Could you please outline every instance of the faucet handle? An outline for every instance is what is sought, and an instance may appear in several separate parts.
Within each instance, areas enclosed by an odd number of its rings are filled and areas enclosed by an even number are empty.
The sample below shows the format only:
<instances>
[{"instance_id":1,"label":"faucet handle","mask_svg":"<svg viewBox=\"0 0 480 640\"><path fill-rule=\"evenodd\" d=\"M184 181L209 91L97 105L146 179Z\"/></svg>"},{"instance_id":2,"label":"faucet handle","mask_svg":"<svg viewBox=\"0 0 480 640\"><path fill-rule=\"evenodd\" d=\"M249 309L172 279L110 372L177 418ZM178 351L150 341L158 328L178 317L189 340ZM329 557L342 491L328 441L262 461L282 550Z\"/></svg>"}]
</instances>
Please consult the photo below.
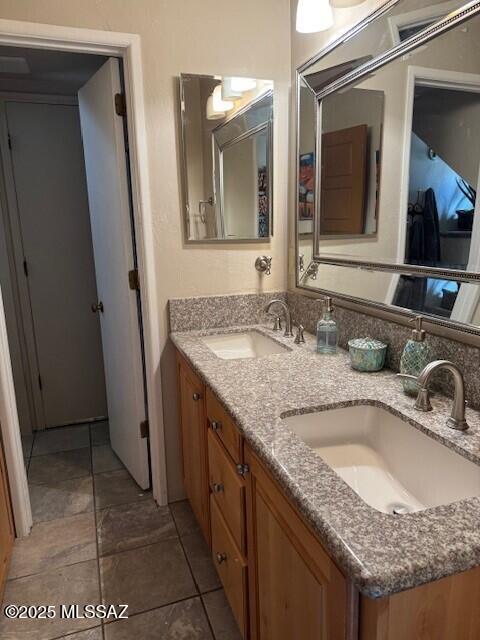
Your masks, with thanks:
<instances>
[{"instance_id":1,"label":"faucet handle","mask_svg":"<svg viewBox=\"0 0 480 640\"><path fill-rule=\"evenodd\" d=\"M294 341L295 344L298 344L305 343L304 333L304 329L303 325L299 324L297 328L297 332Z\"/></svg>"},{"instance_id":2,"label":"faucet handle","mask_svg":"<svg viewBox=\"0 0 480 640\"><path fill-rule=\"evenodd\" d=\"M276 332L281 330L282 329L281 318L280 316L276 316L274 319L274 322L272 330Z\"/></svg>"},{"instance_id":3,"label":"faucet handle","mask_svg":"<svg viewBox=\"0 0 480 640\"><path fill-rule=\"evenodd\" d=\"M415 376L410 374L401 373L397 373L396 376L397 377L401 379L405 379L410 380L417 382L418 381L418 377Z\"/></svg>"},{"instance_id":4,"label":"faucet handle","mask_svg":"<svg viewBox=\"0 0 480 640\"><path fill-rule=\"evenodd\" d=\"M414 408L419 411L426 412L432 411L433 408L430 401L430 394L428 388L424 387L420 387L418 393L417 398L415 402Z\"/></svg>"},{"instance_id":5,"label":"faucet handle","mask_svg":"<svg viewBox=\"0 0 480 640\"><path fill-rule=\"evenodd\" d=\"M418 392L414 407L417 410L424 412L430 412L433 408L430 401L430 392L428 388L419 386L418 388ZM396 376L403 380L410 380L418 383L418 377L410 374L401 373L397 373Z\"/></svg>"}]
</instances>

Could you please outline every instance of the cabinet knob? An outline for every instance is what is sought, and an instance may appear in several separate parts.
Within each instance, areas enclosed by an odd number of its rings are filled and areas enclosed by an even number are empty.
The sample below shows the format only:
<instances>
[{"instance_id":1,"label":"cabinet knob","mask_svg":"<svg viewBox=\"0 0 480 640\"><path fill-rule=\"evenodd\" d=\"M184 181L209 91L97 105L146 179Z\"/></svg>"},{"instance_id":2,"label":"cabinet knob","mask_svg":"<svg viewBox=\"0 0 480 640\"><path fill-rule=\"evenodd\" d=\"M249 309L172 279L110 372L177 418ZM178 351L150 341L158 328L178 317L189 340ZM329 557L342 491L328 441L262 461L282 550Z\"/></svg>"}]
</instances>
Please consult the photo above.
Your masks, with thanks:
<instances>
[{"instance_id":1,"label":"cabinet knob","mask_svg":"<svg viewBox=\"0 0 480 640\"><path fill-rule=\"evenodd\" d=\"M222 423L218 421L211 421L211 426L212 430L216 432L220 430L222 427Z\"/></svg>"},{"instance_id":2,"label":"cabinet knob","mask_svg":"<svg viewBox=\"0 0 480 640\"><path fill-rule=\"evenodd\" d=\"M201 398L201 394L200 394L196 392L194 392L192 397L195 402L199 401Z\"/></svg>"},{"instance_id":3,"label":"cabinet knob","mask_svg":"<svg viewBox=\"0 0 480 640\"><path fill-rule=\"evenodd\" d=\"M221 564L227 560L227 557L225 553L218 553L217 552L216 557L218 564Z\"/></svg>"},{"instance_id":4,"label":"cabinet knob","mask_svg":"<svg viewBox=\"0 0 480 640\"><path fill-rule=\"evenodd\" d=\"M214 493L218 493L216 494L223 492L224 488L224 485L221 483L214 483L213 485L213 489Z\"/></svg>"}]
</instances>

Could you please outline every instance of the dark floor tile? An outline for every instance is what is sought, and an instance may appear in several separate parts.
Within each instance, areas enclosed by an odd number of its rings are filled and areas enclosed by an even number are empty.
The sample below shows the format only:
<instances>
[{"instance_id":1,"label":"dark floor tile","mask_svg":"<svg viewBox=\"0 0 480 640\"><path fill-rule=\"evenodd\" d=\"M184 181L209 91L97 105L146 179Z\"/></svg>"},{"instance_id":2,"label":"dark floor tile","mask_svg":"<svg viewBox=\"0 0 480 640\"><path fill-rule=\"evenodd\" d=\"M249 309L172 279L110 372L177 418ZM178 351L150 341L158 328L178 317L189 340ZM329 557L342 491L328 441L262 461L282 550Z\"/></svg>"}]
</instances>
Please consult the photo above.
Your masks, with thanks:
<instances>
[{"instance_id":1,"label":"dark floor tile","mask_svg":"<svg viewBox=\"0 0 480 640\"><path fill-rule=\"evenodd\" d=\"M142 490L134 481L126 470L123 469L95 475L94 480L94 485L96 504L96 510L104 509L108 507L151 498L151 492Z\"/></svg>"},{"instance_id":2,"label":"dark floor tile","mask_svg":"<svg viewBox=\"0 0 480 640\"><path fill-rule=\"evenodd\" d=\"M34 522L47 521L93 511L93 483L91 477L85 477L56 483L52 486L45 484L29 484L32 513Z\"/></svg>"},{"instance_id":3,"label":"dark floor tile","mask_svg":"<svg viewBox=\"0 0 480 640\"><path fill-rule=\"evenodd\" d=\"M131 640L135 638L146 640L213 640L204 611L199 598L195 598L171 605L131 617L127 620L105 625L105 640Z\"/></svg>"},{"instance_id":4,"label":"dark floor tile","mask_svg":"<svg viewBox=\"0 0 480 640\"><path fill-rule=\"evenodd\" d=\"M93 473L96 474L125 468L122 463L111 448L109 444L92 447L92 459Z\"/></svg>"},{"instance_id":5,"label":"dark floor tile","mask_svg":"<svg viewBox=\"0 0 480 640\"><path fill-rule=\"evenodd\" d=\"M177 537L175 525L168 507L158 507L152 499L108 508L97 512L97 523L98 539L100 555L106 555L154 543L166 539Z\"/></svg>"},{"instance_id":6,"label":"dark floor tile","mask_svg":"<svg viewBox=\"0 0 480 640\"><path fill-rule=\"evenodd\" d=\"M171 503L169 505L177 527L180 536L187 535L201 530L197 522L188 500L183 500L183 501Z\"/></svg>"},{"instance_id":7,"label":"dark floor tile","mask_svg":"<svg viewBox=\"0 0 480 640\"><path fill-rule=\"evenodd\" d=\"M100 559L100 568L103 598L106 604L120 604L124 603L129 605L129 615L151 609L196 595L196 589L179 541L175 539L170 539L148 546L111 555Z\"/></svg>"},{"instance_id":8,"label":"dark floor tile","mask_svg":"<svg viewBox=\"0 0 480 640\"><path fill-rule=\"evenodd\" d=\"M91 442L92 446L98 446L108 444L110 444L109 424L108 421L99 422L93 423L90 426Z\"/></svg>"},{"instance_id":9,"label":"dark floor tile","mask_svg":"<svg viewBox=\"0 0 480 640\"><path fill-rule=\"evenodd\" d=\"M32 454L34 456L76 449L86 448L90 446L89 429L88 425L73 426L60 428L48 429L44 431L37 431L35 435Z\"/></svg>"},{"instance_id":10,"label":"dark floor tile","mask_svg":"<svg viewBox=\"0 0 480 640\"><path fill-rule=\"evenodd\" d=\"M198 531L189 534L181 538L189 564L200 592L205 592L220 588L221 584L215 567L212 560L211 552L201 533Z\"/></svg>"},{"instance_id":11,"label":"dark floor tile","mask_svg":"<svg viewBox=\"0 0 480 640\"><path fill-rule=\"evenodd\" d=\"M71 635L65 636L57 640L102 640L103 636L102 635L102 629L99 625L98 627L77 633Z\"/></svg>"},{"instance_id":12,"label":"dark floor tile","mask_svg":"<svg viewBox=\"0 0 480 640\"><path fill-rule=\"evenodd\" d=\"M32 605L49 604L55 606L58 612L61 604L77 604L81 608L87 604L99 604L99 590L97 561L93 560L57 569L33 576L7 581L4 599L4 603L19 605ZM59 615L52 619L10 620L1 614L0 619L0 639L5 640L49 640L92 627L92 620L86 619L69 619L63 618Z\"/></svg>"},{"instance_id":13,"label":"dark floor tile","mask_svg":"<svg viewBox=\"0 0 480 640\"><path fill-rule=\"evenodd\" d=\"M224 593L223 589L202 595L203 600L211 626L213 630L216 640L241 640L242 637L239 630L230 607Z\"/></svg>"},{"instance_id":14,"label":"dark floor tile","mask_svg":"<svg viewBox=\"0 0 480 640\"><path fill-rule=\"evenodd\" d=\"M87 476L91 475L91 457L89 448L84 448L33 457L30 463L28 475L29 481L35 484L42 484L47 483L52 486L55 482Z\"/></svg>"},{"instance_id":15,"label":"dark floor tile","mask_svg":"<svg viewBox=\"0 0 480 640\"><path fill-rule=\"evenodd\" d=\"M95 520L93 512L35 524L29 536L16 540L13 552L9 573L9 579L40 573L54 568L95 559L97 554Z\"/></svg>"}]
</instances>

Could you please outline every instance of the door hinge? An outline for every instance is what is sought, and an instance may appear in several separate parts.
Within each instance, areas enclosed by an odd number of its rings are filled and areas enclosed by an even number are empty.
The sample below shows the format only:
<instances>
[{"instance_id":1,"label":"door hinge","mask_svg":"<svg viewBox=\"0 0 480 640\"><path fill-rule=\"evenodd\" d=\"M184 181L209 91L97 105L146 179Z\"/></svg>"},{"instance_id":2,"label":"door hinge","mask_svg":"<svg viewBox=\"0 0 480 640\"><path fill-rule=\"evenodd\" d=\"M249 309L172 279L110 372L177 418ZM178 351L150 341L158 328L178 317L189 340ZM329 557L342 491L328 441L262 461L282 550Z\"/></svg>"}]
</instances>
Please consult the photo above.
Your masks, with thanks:
<instances>
[{"instance_id":1,"label":"door hinge","mask_svg":"<svg viewBox=\"0 0 480 640\"><path fill-rule=\"evenodd\" d=\"M249 465L247 464L237 464L236 467L237 473L242 476L245 476L250 470Z\"/></svg>"},{"instance_id":2,"label":"door hinge","mask_svg":"<svg viewBox=\"0 0 480 640\"><path fill-rule=\"evenodd\" d=\"M140 423L140 434L141 438L145 438L149 437L149 420L145 420Z\"/></svg>"},{"instance_id":3,"label":"door hinge","mask_svg":"<svg viewBox=\"0 0 480 640\"><path fill-rule=\"evenodd\" d=\"M10 133L8 133L8 146L9 150L12 150L12 141Z\"/></svg>"},{"instance_id":4,"label":"door hinge","mask_svg":"<svg viewBox=\"0 0 480 640\"><path fill-rule=\"evenodd\" d=\"M140 285L139 278L138 269L133 269L128 272L128 274L129 286L131 290L140 290Z\"/></svg>"},{"instance_id":5,"label":"door hinge","mask_svg":"<svg viewBox=\"0 0 480 640\"><path fill-rule=\"evenodd\" d=\"M39 373L38 378L38 382L40 391L41 390L43 390L43 385L41 376Z\"/></svg>"},{"instance_id":6,"label":"door hinge","mask_svg":"<svg viewBox=\"0 0 480 640\"><path fill-rule=\"evenodd\" d=\"M29 275L28 265L26 259L24 259L23 262L23 268L25 276L28 277Z\"/></svg>"},{"instance_id":7,"label":"door hinge","mask_svg":"<svg viewBox=\"0 0 480 640\"><path fill-rule=\"evenodd\" d=\"M121 93L116 93L115 96L115 111L118 116L126 117L126 102L125 95Z\"/></svg>"}]
</instances>

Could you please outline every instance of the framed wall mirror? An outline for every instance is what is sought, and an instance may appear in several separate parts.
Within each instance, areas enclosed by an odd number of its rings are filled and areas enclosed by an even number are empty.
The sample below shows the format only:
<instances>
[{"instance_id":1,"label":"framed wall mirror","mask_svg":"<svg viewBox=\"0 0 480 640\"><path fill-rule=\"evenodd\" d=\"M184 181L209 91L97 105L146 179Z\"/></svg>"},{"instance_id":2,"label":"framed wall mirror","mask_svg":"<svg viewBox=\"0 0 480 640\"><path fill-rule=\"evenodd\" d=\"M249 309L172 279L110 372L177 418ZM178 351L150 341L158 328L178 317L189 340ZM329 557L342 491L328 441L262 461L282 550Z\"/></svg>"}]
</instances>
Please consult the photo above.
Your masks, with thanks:
<instances>
[{"instance_id":1,"label":"framed wall mirror","mask_svg":"<svg viewBox=\"0 0 480 640\"><path fill-rule=\"evenodd\" d=\"M401 0L391 1L297 71L297 285L402 314L424 313L434 322L480 334L480 212L476 197L480 180L480 2L434 2L430 0Z\"/></svg>"},{"instance_id":2,"label":"framed wall mirror","mask_svg":"<svg viewBox=\"0 0 480 640\"><path fill-rule=\"evenodd\" d=\"M183 191L185 233L187 242L222 242L257 241L264 242L270 238L273 232L273 81L259 79L182 74L180 78L180 105L181 111Z\"/></svg>"}]
</instances>

